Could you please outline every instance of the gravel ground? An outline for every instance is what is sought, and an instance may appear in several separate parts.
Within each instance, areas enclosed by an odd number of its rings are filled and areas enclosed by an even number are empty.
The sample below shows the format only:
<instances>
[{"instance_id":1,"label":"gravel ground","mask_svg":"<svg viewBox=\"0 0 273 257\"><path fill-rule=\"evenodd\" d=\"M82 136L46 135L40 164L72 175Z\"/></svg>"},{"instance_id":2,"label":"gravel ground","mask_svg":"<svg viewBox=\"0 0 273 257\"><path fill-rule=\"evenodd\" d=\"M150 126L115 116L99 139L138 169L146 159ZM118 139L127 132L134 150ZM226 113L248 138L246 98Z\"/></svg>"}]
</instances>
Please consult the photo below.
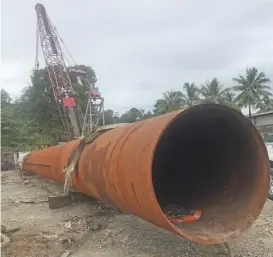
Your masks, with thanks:
<instances>
[{"instance_id":1,"label":"gravel ground","mask_svg":"<svg viewBox=\"0 0 273 257\"><path fill-rule=\"evenodd\" d=\"M205 257L228 256L228 252L224 245L215 245L211 246L201 245L171 234L164 230L133 216L121 213L116 210L95 201L90 201L55 210L49 210L46 196L62 191L62 187L49 180L39 179L23 182L16 171L1 172L2 223L9 229L20 226L20 231L9 233L10 243L2 252L2 256L11 257L21 256L30 257L60 257L65 250L71 251L71 257L152 257L160 257L167 256L180 257L184 256L193 257ZM242 257L273 257L273 201L267 201L262 213L251 229L242 236L231 243L235 256Z\"/></svg>"}]
</instances>

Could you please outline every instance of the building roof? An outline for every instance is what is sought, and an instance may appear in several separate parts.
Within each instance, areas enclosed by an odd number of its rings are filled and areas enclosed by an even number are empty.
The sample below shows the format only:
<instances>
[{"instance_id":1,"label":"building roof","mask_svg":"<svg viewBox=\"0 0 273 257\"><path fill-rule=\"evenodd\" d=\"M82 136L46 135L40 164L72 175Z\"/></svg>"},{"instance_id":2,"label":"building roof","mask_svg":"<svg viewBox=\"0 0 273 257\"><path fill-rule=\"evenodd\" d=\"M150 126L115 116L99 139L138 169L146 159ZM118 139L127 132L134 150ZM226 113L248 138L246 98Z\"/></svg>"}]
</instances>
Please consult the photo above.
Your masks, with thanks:
<instances>
[{"instance_id":1,"label":"building roof","mask_svg":"<svg viewBox=\"0 0 273 257\"><path fill-rule=\"evenodd\" d=\"M263 112L259 113L255 113L250 116L254 117L266 115L273 114L273 110L271 111ZM247 114L244 116L249 117L249 115Z\"/></svg>"}]
</instances>

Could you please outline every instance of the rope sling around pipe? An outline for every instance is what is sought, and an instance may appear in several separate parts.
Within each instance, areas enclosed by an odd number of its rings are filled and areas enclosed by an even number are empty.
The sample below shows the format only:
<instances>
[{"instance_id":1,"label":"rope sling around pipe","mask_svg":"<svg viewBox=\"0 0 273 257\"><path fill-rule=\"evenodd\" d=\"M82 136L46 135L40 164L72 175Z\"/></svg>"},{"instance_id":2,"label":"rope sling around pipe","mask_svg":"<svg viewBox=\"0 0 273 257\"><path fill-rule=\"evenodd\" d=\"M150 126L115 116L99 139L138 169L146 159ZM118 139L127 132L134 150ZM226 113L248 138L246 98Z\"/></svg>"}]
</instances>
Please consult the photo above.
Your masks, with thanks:
<instances>
[{"instance_id":1,"label":"rope sling around pipe","mask_svg":"<svg viewBox=\"0 0 273 257\"><path fill-rule=\"evenodd\" d=\"M69 188L72 187L72 175L76 170L79 161L82 153L86 145L91 143L95 141L99 136L108 131L128 124L130 123L116 123L118 124L114 124L102 126L95 130L91 131L86 135L79 138L80 139L80 143L73 149L68 159L66 164L63 168L63 172L65 179L64 188L64 192L67 196L68 194Z\"/></svg>"}]
</instances>

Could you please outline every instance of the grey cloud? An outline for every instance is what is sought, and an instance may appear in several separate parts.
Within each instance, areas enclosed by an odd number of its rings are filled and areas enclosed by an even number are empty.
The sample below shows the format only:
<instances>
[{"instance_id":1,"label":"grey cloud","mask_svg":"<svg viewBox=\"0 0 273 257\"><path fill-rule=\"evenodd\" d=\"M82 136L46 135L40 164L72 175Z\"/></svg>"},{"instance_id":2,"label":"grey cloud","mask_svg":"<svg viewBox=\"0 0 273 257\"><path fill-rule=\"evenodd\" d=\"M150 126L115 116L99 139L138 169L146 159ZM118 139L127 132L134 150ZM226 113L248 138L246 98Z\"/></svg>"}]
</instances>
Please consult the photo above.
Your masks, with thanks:
<instances>
[{"instance_id":1,"label":"grey cloud","mask_svg":"<svg viewBox=\"0 0 273 257\"><path fill-rule=\"evenodd\" d=\"M147 108L152 108L155 101L165 90L180 90L185 81L194 81L199 84L216 76L228 86L231 82L231 78L237 74L243 73L247 66L256 66L273 78L272 70L273 40L272 28L273 20L273 1L258 1L254 0L244 1L189 0L185 1L173 0L128 1L124 0L112 1L88 1L82 0L77 2L61 0L57 1L42 1L58 30L77 62L92 66L97 74L99 86L106 100L106 108L112 108L121 112L133 106ZM14 0L3 0L3 62L19 62L30 71L34 65L35 43L35 28L36 18L34 8L36 1L30 0L18 1ZM14 69L14 78L7 79L3 82L15 88L22 88L24 83L28 80L29 74L17 74Z\"/></svg>"}]
</instances>

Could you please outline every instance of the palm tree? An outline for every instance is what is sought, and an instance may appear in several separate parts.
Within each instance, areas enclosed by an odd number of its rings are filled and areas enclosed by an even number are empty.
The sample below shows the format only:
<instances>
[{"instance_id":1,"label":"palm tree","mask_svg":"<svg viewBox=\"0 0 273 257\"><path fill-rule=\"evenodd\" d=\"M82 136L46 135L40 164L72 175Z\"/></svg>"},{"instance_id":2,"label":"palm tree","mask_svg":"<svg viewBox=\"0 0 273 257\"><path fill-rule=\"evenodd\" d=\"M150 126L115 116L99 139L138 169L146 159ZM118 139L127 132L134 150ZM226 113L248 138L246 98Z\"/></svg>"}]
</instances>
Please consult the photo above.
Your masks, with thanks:
<instances>
[{"instance_id":1,"label":"palm tree","mask_svg":"<svg viewBox=\"0 0 273 257\"><path fill-rule=\"evenodd\" d=\"M226 94L230 91L230 88L228 88L224 89L222 84L221 86L219 82L216 77L214 79L210 81L206 81L205 85L202 86L200 91L202 96L204 97L204 101L203 99L202 102L211 103L221 104L225 103Z\"/></svg>"},{"instance_id":2,"label":"palm tree","mask_svg":"<svg viewBox=\"0 0 273 257\"><path fill-rule=\"evenodd\" d=\"M255 109L259 109L258 113L259 112L261 112L272 111L273 109L273 99L268 96L267 96L263 97L264 98L258 100L257 104L255 105Z\"/></svg>"},{"instance_id":3,"label":"palm tree","mask_svg":"<svg viewBox=\"0 0 273 257\"><path fill-rule=\"evenodd\" d=\"M233 102L235 98L235 93L234 93L229 90L230 91L225 92L223 95L223 97L224 101L231 102Z\"/></svg>"},{"instance_id":4,"label":"palm tree","mask_svg":"<svg viewBox=\"0 0 273 257\"><path fill-rule=\"evenodd\" d=\"M190 83L186 82L183 87L185 94L182 93L182 100L184 105L188 107L192 106L197 102L195 101L200 100L199 96L200 92L199 88L195 86L195 84L194 83L188 84Z\"/></svg>"},{"instance_id":5,"label":"palm tree","mask_svg":"<svg viewBox=\"0 0 273 257\"><path fill-rule=\"evenodd\" d=\"M155 115L165 114L166 113L177 110L181 108L183 104L182 95L182 93L178 91L167 91L167 92L163 94L163 98L157 100L155 105L153 106L155 107L154 111Z\"/></svg>"},{"instance_id":6,"label":"palm tree","mask_svg":"<svg viewBox=\"0 0 273 257\"><path fill-rule=\"evenodd\" d=\"M246 71L246 77L239 75L240 76L232 80L239 84L238 85L233 87L234 90L240 92L237 96L234 101L241 107L248 107L249 111L249 117L251 117L251 107L255 107L255 106L259 100L263 97L268 97L272 95L269 91L270 87L266 85L266 84L271 81L266 77L264 73L262 72L259 73L257 69L255 67L251 68L247 68Z\"/></svg>"},{"instance_id":7,"label":"palm tree","mask_svg":"<svg viewBox=\"0 0 273 257\"><path fill-rule=\"evenodd\" d=\"M231 88L226 88L228 89L224 92L223 97L223 99L221 103L222 104L226 105L227 106L235 109L239 111L241 111L240 105L239 107L234 101L235 97L235 93L231 92Z\"/></svg>"}]
</instances>

